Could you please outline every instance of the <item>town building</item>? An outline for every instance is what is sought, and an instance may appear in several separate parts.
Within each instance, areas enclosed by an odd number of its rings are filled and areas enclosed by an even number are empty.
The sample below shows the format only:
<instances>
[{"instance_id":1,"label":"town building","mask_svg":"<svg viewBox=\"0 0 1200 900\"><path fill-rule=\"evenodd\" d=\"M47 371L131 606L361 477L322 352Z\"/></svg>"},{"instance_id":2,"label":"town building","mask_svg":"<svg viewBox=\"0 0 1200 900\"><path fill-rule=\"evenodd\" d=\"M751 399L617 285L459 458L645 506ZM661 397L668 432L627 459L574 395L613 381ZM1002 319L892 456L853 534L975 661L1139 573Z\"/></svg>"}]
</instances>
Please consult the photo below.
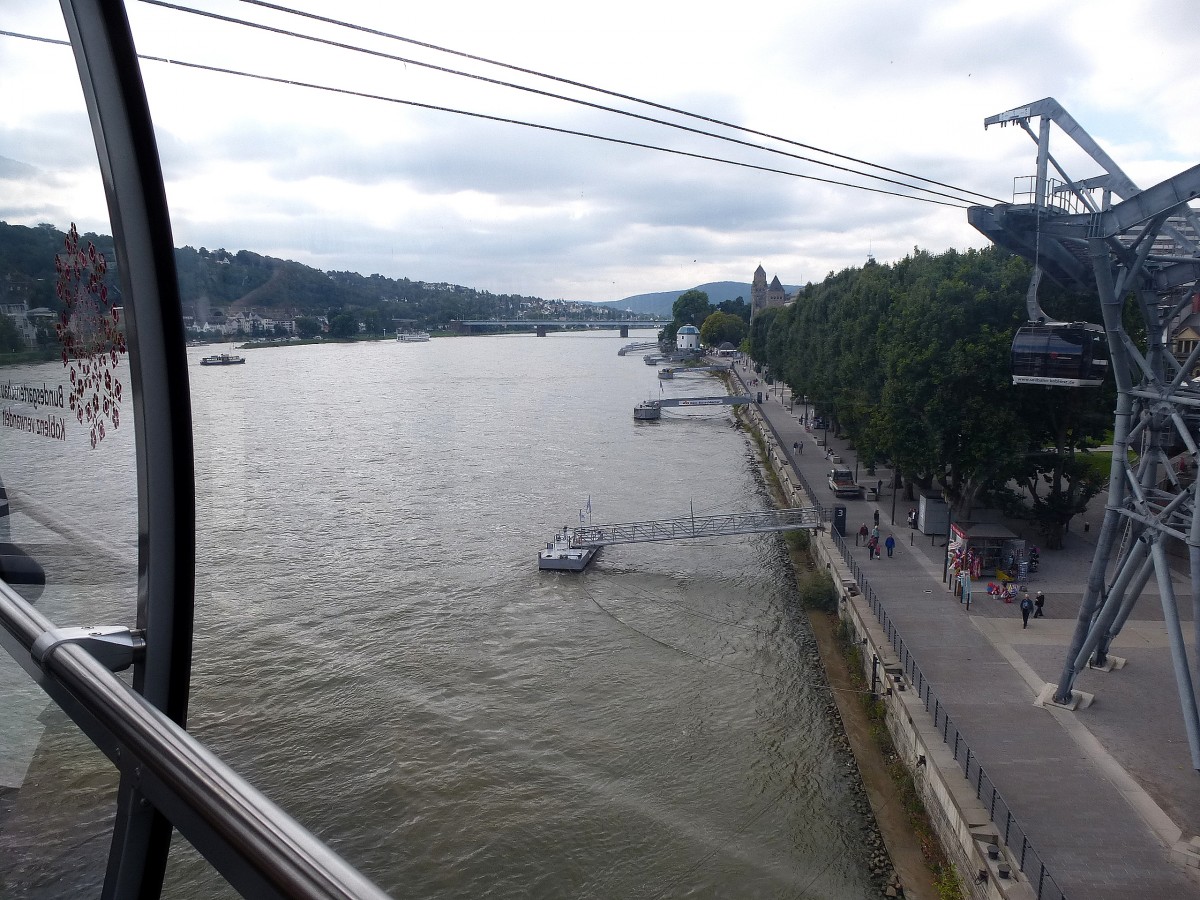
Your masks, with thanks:
<instances>
[{"instance_id":1,"label":"town building","mask_svg":"<svg viewBox=\"0 0 1200 900\"><path fill-rule=\"evenodd\" d=\"M695 325L682 325L678 330L676 336L676 340L677 350L692 351L698 351L700 348L700 331Z\"/></svg>"}]
</instances>

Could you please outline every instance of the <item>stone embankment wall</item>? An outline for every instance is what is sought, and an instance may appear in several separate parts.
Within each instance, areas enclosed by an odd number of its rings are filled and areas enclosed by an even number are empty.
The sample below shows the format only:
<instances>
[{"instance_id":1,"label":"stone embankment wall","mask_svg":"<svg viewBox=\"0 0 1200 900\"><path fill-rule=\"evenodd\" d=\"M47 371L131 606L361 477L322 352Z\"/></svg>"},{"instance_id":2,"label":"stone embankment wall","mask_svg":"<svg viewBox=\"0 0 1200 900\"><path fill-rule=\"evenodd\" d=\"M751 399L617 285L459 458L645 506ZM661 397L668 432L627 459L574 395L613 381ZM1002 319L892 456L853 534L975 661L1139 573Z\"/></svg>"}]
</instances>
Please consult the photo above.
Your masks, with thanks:
<instances>
[{"instance_id":1,"label":"stone embankment wall","mask_svg":"<svg viewBox=\"0 0 1200 900\"><path fill-rule=\"evenodd\" d=\"M1001 845L998 829L979 800L916 690L906 677L886 634L871 610L826 527L815 534L809 550L830 573L839 592L839 615L860 645L865 678L870 682L873 667L878 678L878 691L886 710L886 722L897 752L908 769L943 848L961 876L964 892L973 900L1036 900L1036 891L1020 871L1008 848ZM748 420L764 439L769 464L793 506L812 506L817 498L810 498L796 476L769 427L755 406L748 406Z\"/></svg>"}]
</instances>

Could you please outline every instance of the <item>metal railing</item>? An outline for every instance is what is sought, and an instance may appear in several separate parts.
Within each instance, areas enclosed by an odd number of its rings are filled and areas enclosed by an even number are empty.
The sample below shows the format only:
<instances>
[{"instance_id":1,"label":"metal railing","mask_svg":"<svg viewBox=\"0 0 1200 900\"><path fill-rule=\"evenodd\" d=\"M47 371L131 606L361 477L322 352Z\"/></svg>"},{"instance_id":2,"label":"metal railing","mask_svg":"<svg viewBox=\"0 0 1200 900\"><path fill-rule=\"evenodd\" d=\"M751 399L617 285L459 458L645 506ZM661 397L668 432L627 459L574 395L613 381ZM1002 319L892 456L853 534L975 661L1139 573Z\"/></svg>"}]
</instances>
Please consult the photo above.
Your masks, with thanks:
<instances>
[{"instance_id":1,"label":"metal railing","mask_svg":"<svg viewBox=\"0 0 1200 900\"><path fill-rule=\"evenodd\" d=\"M967 780L973 784L976 798L988 809L990 821L997 826L1004 844L1014 853L1020 870L1026 875L1038 900L1066 900L1065 895L1052 877L1003 797L979 762L965 736L954 723L900 635L862 568L852 554L842 535L830 528L830 536L901 663L904 673L933 718L934 727L938 729ZM799 468L796 460L768 416L760 413L761 419L790 463L794 474L823 520L830 519L829 511L816 500L817 495Z\"/></svg>"},{"instance_id":2,"label":"metal railing","mask_svg":"<svg viewBox=\"0 0 1200 900\"><path fill-rule=\"evenodd\" d=\"M887 640L899 659L906 677L933 718L933 725L940 733L967 781L972 784L976 798L987 808L990 821L997 826L1001 839L1014 855L1020 870L1026 875L1038 900L1065 900L1065 895L1055 881L1001 794L978 760L964 734L955 724L921 669L842 536L832 531L833 540L876 619L883 629Z\"/></svg>"},{"instance_id":3,"label":"metal railing","mask_svg":"<svg viewBox=\"0 0 1200 900\"><path fill-rule=\"evenodd\" d=\"M1075 191L1082 193L1082 189L1074 187L1058 179L1047 178L1044 187L1044 193L1039 204L1036 175L1014 176L1013 205L1041 206L1048 212L1058 214L1082 214L1094 211L1094 206L1089 206Z\"/></svg>"},{"instance_id":4,"label":"metal railing","mask_svg":"<svg viewBox=\"0 0 1200 900\"><path fill-rule=\"evenodd\" d=\"M666 541L727 535L770 532L817 527L820 523L820 512L814 508L790 508L782 510L773 510L745 513L730 513L701 516L682 516L670 519L630 523L595 525L581 525L573 530L575 544L586 546L599 546L630 543Z\"/></svg>"},{"instance_id":5,"label":"metal railing","mask_svg":"<svg viewBox=\"0 0 1200 900\"><path fill-rule=\"evenodd\" d=\"M245 781L183 729L131 689L82 646L70 640L59 640L63 633L4 582L0 580L0 643L122 772L136 777L140 794L164 815L237 891L248 897L281 898L387 900L382 892L291 817Z\"/></svg>"}]
</instances>

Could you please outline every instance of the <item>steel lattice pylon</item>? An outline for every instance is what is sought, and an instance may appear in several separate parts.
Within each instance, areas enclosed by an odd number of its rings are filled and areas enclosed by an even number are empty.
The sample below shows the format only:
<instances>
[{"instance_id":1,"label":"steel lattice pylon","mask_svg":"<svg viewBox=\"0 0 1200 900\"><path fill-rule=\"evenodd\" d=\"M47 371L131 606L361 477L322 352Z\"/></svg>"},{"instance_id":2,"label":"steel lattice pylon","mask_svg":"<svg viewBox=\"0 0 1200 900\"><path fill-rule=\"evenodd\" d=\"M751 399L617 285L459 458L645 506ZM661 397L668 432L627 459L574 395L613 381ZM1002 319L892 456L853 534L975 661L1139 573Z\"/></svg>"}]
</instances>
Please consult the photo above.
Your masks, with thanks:
<instances>
[{"instance_id":1,"label":"steel lattice pylon","mask_svg":"<svg viewBox=\"0 0 1200 900\"><path fill-rule=\"evenodd\" d=\"M1012 204L970 208L968 221L994 242L1031 260L1035 268L1027 299L1030 321L1048 320L1037 301L1037 286L1043 272L1063 284L1096 288L1118 393L1109 494L1102 526L1071 643L1054 696L1055 703L1072 704L1074 680L1086 665L1104 666L1112 639L1120 632L1152 574L1157 581L1193 766L1200 771L1200 728L1195 677L1188 657L1167 555L1168 541L1180 541L1187 547L1196 648L1200 648L1200 477L1187 483L1171 460L1172 451L1194 473L1200 460L1200 381L1191 378L1200 365L1200 343L1181 361L1171 351L1173 329L1191 311L1200 273L1199 224L1189 202L1200 194L1200 165L1142 191L1051 97L987 118L984 125L1012 123L1026 131L1037 144L1037 174L1020 181ZM1050 152L1051 124L1055 124L1104 171L1098 176L1073 181ZM1123 328L1122 311L1127 297L1135 297L1146 331L1145 350L1137 346ZM1039 119L1036 134L1028 123Z\"/></svg>"}]
</instances>

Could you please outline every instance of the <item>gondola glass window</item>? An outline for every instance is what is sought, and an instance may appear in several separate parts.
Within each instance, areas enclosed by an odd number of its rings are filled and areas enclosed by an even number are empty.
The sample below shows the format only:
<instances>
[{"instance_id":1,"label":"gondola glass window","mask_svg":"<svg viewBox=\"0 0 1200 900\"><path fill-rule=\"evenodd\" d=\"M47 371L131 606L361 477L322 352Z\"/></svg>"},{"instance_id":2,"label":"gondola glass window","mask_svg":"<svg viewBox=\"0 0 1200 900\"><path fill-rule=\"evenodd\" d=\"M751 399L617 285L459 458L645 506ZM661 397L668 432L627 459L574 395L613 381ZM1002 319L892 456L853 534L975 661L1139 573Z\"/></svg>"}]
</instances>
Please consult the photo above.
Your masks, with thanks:
<instances>
[{"instance_id":1,"label":"gondola glass window","mask_svg":"<svg viewBox=\"0 0 1200 900\"><path fill-rule=\"evenodd\" d=\"M4 38L0 85L10 123L4 138L0 171L5 201L0 223L3 251L0 255L0 579L59 627L132 624L138 595L138 495L135 448L135 404L123 296L97 157L74 58L69 46ZM99 897L111 841L118 774L114 767L7 652L0 655L0 896L41 897ZM6 9L5 28L61 41L68 38L59 4L46 1Z\"/></svg>"},{"instance_id":2,"label":"gondola glass window","mask_svg":"<svg viewBox=\"0 0 1200 900\"><path fill-rule=\"evenodd\" d=\"M1102 383L1108 370L1108 352L1106 336L1101 326L1085 323L1054 323L1022 326L1018 331L1012 345L1011 362L1013 383L1068 387L1097 386Z\"/></svg>"}]
</instances>

